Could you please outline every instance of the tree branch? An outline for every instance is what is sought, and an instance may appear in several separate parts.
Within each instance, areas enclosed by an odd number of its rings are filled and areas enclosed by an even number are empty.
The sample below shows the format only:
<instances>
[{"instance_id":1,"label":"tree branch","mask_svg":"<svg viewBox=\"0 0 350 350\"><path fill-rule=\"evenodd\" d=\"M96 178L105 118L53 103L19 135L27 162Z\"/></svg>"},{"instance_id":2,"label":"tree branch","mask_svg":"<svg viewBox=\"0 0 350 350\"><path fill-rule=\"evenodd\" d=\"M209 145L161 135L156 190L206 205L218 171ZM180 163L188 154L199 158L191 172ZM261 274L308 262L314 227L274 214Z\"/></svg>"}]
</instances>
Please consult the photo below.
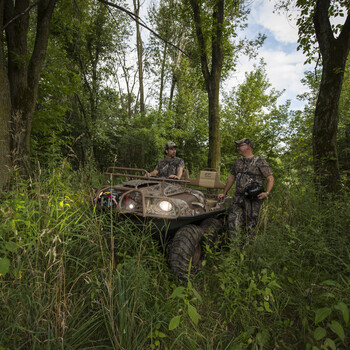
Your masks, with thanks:
<instances>
[{"instance_id":1,"label":"tree branch","mask_svg":"<svg viewBox=\"0 0 350 350\"><path fill-rule=\"evenodd\" d=\"M157 33L147 26L141 18L125 8L105 0L97 0L100 2L108 6L114 7L115 8L125 13L133 20L149 31L155 36L166 43L178 50L180 51L189 58L191 58L187 53L173 43L169 42Z\"/></svg>"},{"instance_id":2,"label":"tree branch","mask_svg":"<svg viewBox=\"0 0 350 350\"><path fill-rule=\"evenodd\" d=\"M330 4L330 0L317 0L316 4L315 13L313 19L317 40L319 44L320 49L322 56L327 52L335 39L333 33L329 19L328 13Z\"/></svg>"},{"instance_id":3,"label":"tree branch","mask_svg":"<svg viewBox=\"0 0 350 350\"><path fill-rule=\"evenodd\" d=\"M213 22L215 30L215 36L212 37L212 70L221 71L223 59L223 45L222 41L223 35L224 10L224 0L217 0L216 3L213 14Z\"/></svg>"},{"instance_id":4,"label":"tree branch","mask_svg":"<svg viewBox=\"0 0 350 350\"><path fill-rule=\"evenodd\" d=\"M41 1L42 0L38 0L36 1L25 9L22 13L20 13L14 17L3 26L3 30L5 30L8 25L9 25L20 17L27 13L29 11Z\"/></svg>"},{"instance_id":5,"label":"tree branch","mask_svg":"<svg viewBox=\"0 0 350 350\"><path fill-rule=\"evenodd\" d=\"M344 24L341 32L337 40L343 45L348 48L350 47L350 11Z\"/></svg>"},{"instance_id":6,"label":"tree branch","mask_svg":"<svg viewBox=\"0 0 350 350\"><path fill-rule=\"evenodd\" d=\"M190 2L193 12L193 16L195 24L196 29L196 33L200 51L200 54L201 66L204 78L208 89L209 89L209 82L210 74L208 66L208 60L205 41L201 25L200 8L197 1L195 0L191 0Z\"/></svg>"}]
</instances>

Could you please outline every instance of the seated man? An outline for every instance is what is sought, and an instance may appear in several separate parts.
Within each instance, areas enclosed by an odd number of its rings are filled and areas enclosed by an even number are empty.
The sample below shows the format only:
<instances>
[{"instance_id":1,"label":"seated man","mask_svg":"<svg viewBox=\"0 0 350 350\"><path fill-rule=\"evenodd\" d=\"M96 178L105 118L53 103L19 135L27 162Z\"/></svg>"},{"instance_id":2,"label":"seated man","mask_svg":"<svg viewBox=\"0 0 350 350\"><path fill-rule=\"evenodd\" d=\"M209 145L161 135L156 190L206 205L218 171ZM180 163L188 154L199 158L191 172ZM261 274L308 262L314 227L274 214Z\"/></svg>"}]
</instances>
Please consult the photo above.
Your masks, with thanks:
<instances>
[{"instance_id":1,"label":"seated man","mask_svg":"<svg viewBox=\"0 0 350 350\"><path fill-rule=\"evenodd\" d=\"M184 160L180 158L176 157L176 144L171 141L165 144L165 148L164 153L166 156L165 158L159 161L155 169L151 172L146 174L147 177L153 176L157 176L176 179L181 179L183 173L184 167Z\"/></svg>"}]
</instances>

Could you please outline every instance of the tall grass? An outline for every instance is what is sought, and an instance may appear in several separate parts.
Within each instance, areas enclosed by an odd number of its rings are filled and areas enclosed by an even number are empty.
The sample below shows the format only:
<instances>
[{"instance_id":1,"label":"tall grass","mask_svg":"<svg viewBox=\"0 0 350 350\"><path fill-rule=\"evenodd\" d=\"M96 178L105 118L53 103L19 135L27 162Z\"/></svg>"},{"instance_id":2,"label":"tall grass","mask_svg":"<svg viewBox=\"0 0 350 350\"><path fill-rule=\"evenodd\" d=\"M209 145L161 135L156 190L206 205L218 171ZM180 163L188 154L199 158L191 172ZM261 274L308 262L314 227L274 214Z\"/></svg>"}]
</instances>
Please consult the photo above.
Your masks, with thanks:
<instances>
[{"instance_id":1,"label":"tall grass","mask_svg":"<svg viewBox=\"0 0 350 350\"><path fill-rule=\"evenodd\" d=\"M0 349L241 349L347 349L349 345L350 268L349 253L350 201L348 197L321 206L315 200L314 194L305 190L306 186L277 184L274 194L263 208L256 241L239 252L226 245L216 249L208 247L204 267L187 285L179 281L170 272L163 254L165 247L153 238L150 227L137 228L131 221L119 221L108 213L96 212L91 203L91 186L69 170L62 168L42 174L30 181L15 180L11 191L1 194L0 215ZM174 318L180 320L176 327L168 327Z\"/></svg>"}]
</instances>

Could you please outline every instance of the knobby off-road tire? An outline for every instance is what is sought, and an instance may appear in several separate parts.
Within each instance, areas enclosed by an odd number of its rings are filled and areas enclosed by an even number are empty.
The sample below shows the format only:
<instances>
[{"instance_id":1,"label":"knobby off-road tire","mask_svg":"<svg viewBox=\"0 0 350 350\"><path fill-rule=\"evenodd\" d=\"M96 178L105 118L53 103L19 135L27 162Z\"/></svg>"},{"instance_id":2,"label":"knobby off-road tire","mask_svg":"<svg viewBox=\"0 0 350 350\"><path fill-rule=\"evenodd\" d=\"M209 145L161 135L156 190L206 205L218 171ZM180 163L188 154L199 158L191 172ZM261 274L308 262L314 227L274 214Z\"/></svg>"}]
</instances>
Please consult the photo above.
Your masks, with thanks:
<instances>
[{"instance_id":1,"label":"knobby off-road tire","mask_svg":"<svg viewBox=\"0 0 350 350\"><path fill-rule=\"evenodd\" d=\"M190 273L194 274L200 269L203 258L202 253L203 230L199 226L190 224L179 229L176 233L168 248L168 260L170 267L177 276L182 279L186 279L188 275L190 263L191 261L191 268Z\"/></svg>"},{"instance_id":2,"label":"knobby off-road tire","mask_svg":"<svg viewBox=\"0 0 350 350\"><path fill-rule=\"evenodd\" d=\"M215 218L207 218L201 222L200 226L203 230L204 234L204 239L207 244L211 247L213 247L218 240L219 239L219 235L222 233L223 229L223 225L220 220L219 220Z\"/></svg>"}]
</instances>

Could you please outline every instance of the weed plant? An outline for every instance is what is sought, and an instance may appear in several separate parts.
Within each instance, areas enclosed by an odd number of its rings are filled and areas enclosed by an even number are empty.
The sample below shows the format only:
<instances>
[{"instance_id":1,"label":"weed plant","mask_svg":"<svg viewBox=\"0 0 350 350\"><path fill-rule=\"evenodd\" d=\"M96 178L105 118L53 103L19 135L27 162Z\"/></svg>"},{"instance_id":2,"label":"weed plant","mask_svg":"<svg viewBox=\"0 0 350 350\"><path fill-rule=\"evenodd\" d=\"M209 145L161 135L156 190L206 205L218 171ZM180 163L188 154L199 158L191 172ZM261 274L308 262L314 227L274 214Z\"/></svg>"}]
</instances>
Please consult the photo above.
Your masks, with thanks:
<instances>
[{"instance_id":1,"label":"weed plant","mask_svg":"<svg viewBox=\"0 0 350 350\"><path fill-rule=\"evenodd\" d=\"M99 177L91 172L88 178L63 167L49 170L44 174L38 171L36 177L29 181L15 180L10 191L1 194L0 215L0 349L207 349L349 349L350 264L349 257L350 197L345 193L341 199L319 204L311 190L312 186L277 183L273 194L263 208L255 242L239 250L223 243L215 248L206 246L206 259L202 270L189 281L180 281L169 271L164 254L164 242L154 239L150 226L136 227L132 221L120 221L111 213L97 212L91 203L92 187L97 185Z\"/></svg>"}]
</instances>

